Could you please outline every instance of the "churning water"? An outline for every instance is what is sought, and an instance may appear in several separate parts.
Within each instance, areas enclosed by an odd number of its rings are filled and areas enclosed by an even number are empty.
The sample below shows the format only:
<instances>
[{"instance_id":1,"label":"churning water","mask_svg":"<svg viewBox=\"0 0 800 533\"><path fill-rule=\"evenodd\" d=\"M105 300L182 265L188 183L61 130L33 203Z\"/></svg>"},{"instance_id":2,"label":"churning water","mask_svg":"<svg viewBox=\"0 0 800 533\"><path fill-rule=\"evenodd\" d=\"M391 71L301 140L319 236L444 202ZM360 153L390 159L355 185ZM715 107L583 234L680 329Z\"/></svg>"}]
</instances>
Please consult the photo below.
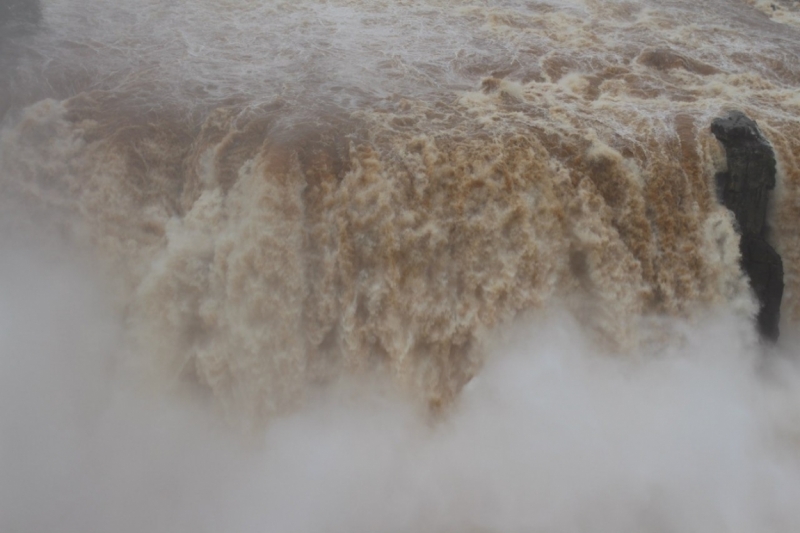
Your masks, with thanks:
<instances>
[{"instance_id":1,"label":"churning water","mask_svg":"<svg viewBox=\"0 0 800 533\"><path fill-rule=\"evenodd\" d=\"M0 2L0 509L1 531L229 532L767 532L800 530L800 322L800 6L795 0L641 0L463 1L435 0L56 0ZM725 152L708 130L712 119L736 108L755 119L777 154L778 184L770 206L770 240L784 259L783 337L775 347L759 344L752 323L757 306L741 268L733 216L715 199L714 174L725 167Z\"/></svg>"}]
</instances>

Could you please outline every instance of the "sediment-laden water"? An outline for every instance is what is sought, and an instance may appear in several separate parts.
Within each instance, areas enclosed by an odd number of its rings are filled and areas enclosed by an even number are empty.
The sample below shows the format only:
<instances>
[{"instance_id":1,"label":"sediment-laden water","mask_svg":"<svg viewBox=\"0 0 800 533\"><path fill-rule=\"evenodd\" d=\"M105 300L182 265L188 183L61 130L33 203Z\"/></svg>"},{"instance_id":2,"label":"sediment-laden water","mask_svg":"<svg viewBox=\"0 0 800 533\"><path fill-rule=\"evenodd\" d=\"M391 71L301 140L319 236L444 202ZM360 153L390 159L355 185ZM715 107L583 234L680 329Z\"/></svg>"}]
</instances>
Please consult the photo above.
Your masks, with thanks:
<instances>
[{"instance_id":1,"label":"sediment-laden water","mask_svg":"<svg viewBox=\"0 0 800 533\"><path fill-rule=\"evenodd\" d=\"M0 454L10 473L1 490L25 487L5 513L9 530L208 531L794 531L800 521L791 499L800 493L797 323L800 319L800 8L796 1L462 1L52 0L37 4L7 0L0 25L0 193L5 325L3 376L9 390L0 431L15 435ZM711 121L733 109L753 117L776 153L778 176L770 206L768 239L784 259L783 339L775 347L759 344L752 324L758 305L741 270L734 218L715 197L714 175L725 168L725 151L709 131ZM191 407L156 407L142 397L189 390ZM253 452L230 443L244 426ZM163 471L170 497L153 498ZM105 467L88 469L93 445ZM62 394L68 413L48 408ZM54 442L27 452L25 441ZM53 438L40 427L65 425ZM131 456L137 475L121 466ZM73 483L86 490L66 497Z\"/></svg>"}]
</instances>

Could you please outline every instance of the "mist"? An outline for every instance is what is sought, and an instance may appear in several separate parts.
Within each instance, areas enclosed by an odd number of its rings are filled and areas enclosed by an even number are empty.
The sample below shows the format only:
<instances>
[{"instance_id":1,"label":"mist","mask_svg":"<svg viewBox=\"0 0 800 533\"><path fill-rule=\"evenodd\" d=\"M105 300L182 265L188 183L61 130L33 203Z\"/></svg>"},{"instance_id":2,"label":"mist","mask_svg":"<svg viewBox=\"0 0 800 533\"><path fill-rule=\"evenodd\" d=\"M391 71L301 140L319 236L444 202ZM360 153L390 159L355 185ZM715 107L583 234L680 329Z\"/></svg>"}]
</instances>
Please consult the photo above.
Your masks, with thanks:
<instances>
[{"instance_id":1,"label":"mist","mask_svg":"<svg viewBox=\"0 0 800 533\"><path fill-rule=\"evenodd\" d=\"M800 293L798 75L798 11L785 2L573 1L265 2L249 0L146 1L0 0L0 532L229 533L535 533L800 532ZM753 116L774 147L779 175L770 224L786 269L782 338L774 347L760 343L752 321L757 306L741 270L734 218L714 197L714 175L725 163L724 151L709 131L711 120L733 107Z\"/></svg>"},{"instance_id":2,"label":"mist","mask_svg":"<svg viewBox=\"0 0 800 533\"><path fill-rule=\"evenodd\" d=\"M756 342L751 321L721 310L696 323L670 322L670 340L654 351L614 356L597 352L574 319L557 312L530 317L499 333L489 342L487 363L449 410L435 417L380 380L350 380L309 394L303 407L274 419L255 440L242 436L209 410L180 395L157 392L126 370L122 324L98 275L73 253L38 249L5 241L0 260L0 525L1 531L116 532L242 531L529 532L795 531L800 525L800 429L800 379L788 345L766 356Z\"/></svg>"},{"instance_id":3,"label":"mist","mask_svg":"<svg viewBox=\"0 0 800 533\"><path fill-rule=\"evenodd\" d=\"M2 0L0 3L0 38L11 35L15 35L30 29L35 25L41 21L42 15L40 0Z\"/></svg>"}]
</instances>

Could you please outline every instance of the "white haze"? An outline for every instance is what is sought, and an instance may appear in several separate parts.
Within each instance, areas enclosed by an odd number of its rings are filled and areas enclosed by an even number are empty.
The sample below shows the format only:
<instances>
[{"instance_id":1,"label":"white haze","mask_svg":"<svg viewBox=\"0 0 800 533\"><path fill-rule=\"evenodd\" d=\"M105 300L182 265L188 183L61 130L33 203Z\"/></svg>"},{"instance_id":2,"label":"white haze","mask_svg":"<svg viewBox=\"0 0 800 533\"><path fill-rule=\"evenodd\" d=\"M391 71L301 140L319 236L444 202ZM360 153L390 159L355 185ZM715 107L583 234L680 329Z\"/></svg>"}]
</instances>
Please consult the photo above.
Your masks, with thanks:
<instances>
[{"instance_id":1,"label":"white haze","mask_svg":"<svg viewBox=\"0 0 800 533\"><path fill-rule=\"evenodd\" d=\"M468 386L453 409L435 422L399 397L363 383L351 383L321 394L304 408L273 422L256 446L246 444L197 407L175 399L154 399L122 376L120 322L89 269L62 253L44 253L5 243L0 258L0 529L4 532L382 532L763 532L800 530L800 377L786 345L779 354L759 354L750 324L723 311L699 324L674 326L675 341L659 352L616 357L599 355L567 316L533 318L497 341L485 369Z\"/></svg>"}]
</instances>

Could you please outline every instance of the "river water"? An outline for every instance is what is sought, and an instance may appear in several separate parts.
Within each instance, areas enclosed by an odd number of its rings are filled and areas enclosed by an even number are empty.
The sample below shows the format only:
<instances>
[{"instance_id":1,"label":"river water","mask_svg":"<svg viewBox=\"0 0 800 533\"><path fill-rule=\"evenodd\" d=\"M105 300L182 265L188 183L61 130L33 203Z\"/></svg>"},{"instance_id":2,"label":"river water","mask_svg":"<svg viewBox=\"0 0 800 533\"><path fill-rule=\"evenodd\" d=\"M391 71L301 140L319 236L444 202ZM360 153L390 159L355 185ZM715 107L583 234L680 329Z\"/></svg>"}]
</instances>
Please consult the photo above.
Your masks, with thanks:
<instances>
[{"instance_id":1,"label":"river water","mask_svg":"<svg viewBox=\"0 0 800 533\"><path fill-rule=\"evenodd\" d=\"M800 7L794 0L478 1L51 0L39 4L11 0L0 23L0 289L0 341L4 354L0 369L0 524L5 531L325 531L538 532L797 531L800 519L800 377L798 373L800 289ZM775 347L760 344L752 327L757 305L741 270L733 216L715 199L714 174L725 167L725 152L708 130L712 120L735 108L753 117L775 150L779 172L769 211L770 241L784 259L785 282L780 341Z\"/></svg>"}]
</instances>

